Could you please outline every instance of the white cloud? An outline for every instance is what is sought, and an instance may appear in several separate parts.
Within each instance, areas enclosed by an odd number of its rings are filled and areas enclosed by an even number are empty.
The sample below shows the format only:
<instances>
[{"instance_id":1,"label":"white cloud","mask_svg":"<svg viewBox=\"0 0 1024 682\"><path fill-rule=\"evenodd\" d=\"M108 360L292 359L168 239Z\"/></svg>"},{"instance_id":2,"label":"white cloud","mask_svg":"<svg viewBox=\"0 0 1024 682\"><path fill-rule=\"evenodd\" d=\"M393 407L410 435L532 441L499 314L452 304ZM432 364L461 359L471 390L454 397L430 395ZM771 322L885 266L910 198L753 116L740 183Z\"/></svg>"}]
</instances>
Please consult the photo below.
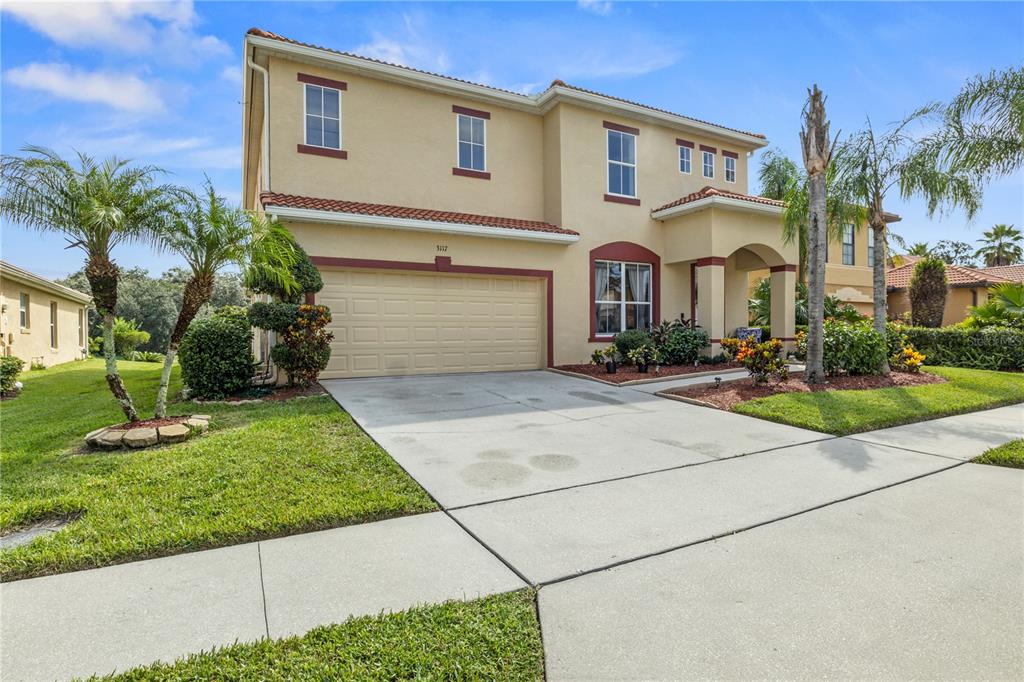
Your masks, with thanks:
<instances>
[{"instance_id":1,"label":"white cloud","mask_svg":"<svg viewBox=\"0 0 1024 682\"><path fill-rule=\"evenodd\" d=\"M422 21L416 16L409 14L402 14L402 28L397 35L389 36L376 31L372 33L372 41L356 47L353 52L359 55L414 68L443 73L447 72L451 67L451 62L442 46L425 34L421 27Z\"/></svg>"},{"instance_id":2,"label":"white cloud","mask_svg":"<svg viewBox=\"0 0 1024 682\"><path fill-rule=\"evenodd\" d=\"M243 79L242 69L238 66L227 66L222 69L220 76L221 79L230 83L236 84L240 84Z\"/></svg>"},{"instance_id":3,"label":"white cloud","mask_svg":"<svg viewBox=\"0 0 1024 682\"><path fill-rule=\"evenodd\" d=\"M164 103L156 87L131 74L98 71L92 72L59 63L31 63L12 68L4 72L4 77L10 84L23 88L45 92L55 97L78 102L103 104L125 112L138 113L158 112L164 110Z\"/></svg>"},{"instance_id":4,"label":"white cloud","mask_svg":"<svg viewBox=\"0 0 1024 682\"><path fill-rule=\"evenodd\" d=\"M578 0L577 5L580 9L594 13L602 16L606 16L610 14L613 8L613 2L606 0Z\"/></svg>"},{"instance_id":5,"label":"white cloud","mask_svg":"<svg viewBox=\"0 0 1024 682\"><path fill-rule=\"evenodd\" d=\"M107 51L130 53L158 52L176 61L227 54L231 51L224 42L212 35L201 35L196 31L198 20L191 0L170 0L161 2L130 0L119 0L115 2L48 2L36 0L27 2L19 0L4 2L2 10L61 45L74 48L97 48Z\"/></svg>"}]
</instances>

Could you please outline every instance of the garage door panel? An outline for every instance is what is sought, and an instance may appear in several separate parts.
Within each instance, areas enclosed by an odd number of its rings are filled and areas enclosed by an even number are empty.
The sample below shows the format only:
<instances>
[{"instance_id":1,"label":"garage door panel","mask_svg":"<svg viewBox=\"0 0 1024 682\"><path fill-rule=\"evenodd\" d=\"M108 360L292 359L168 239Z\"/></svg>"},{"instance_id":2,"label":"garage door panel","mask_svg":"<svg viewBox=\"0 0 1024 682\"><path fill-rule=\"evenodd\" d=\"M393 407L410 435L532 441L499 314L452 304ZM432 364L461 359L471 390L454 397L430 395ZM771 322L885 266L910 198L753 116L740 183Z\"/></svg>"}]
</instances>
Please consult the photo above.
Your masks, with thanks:
<instances>
[{"instance_id":1,"label":"garage door panel","mask_svg":"<svg viewBox=\"0 0 1024 682\"><path fill-rule=\"evenodd\" d=\"M332 309L332 354L324 378L380 375L525 369L540 368L544 363L543 281L536 279L496 277L445 273L328 269L323 270L324 286L317 299Z\"/></svg>"}]
</instances>

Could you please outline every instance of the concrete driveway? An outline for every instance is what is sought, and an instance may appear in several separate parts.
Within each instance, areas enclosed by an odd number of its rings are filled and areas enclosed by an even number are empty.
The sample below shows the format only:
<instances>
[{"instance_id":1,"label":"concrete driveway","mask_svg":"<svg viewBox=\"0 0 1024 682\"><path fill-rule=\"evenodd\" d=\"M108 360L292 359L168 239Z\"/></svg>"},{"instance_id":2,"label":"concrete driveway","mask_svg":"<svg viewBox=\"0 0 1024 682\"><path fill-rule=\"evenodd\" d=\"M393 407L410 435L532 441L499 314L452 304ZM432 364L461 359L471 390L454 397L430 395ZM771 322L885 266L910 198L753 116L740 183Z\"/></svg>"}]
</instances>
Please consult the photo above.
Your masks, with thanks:
<instances>
[{"instance_id":1,"label":"concrete driveway","mask_svg":"<svg viewBox=\"0 0 1024 682\"><path fill-rule=\"evenodd\" d=\"M445 507L452 508L718 460L826 438L823 434L663 399L644 391L617 387L542 371L350 380L328 380L321 383L361 426Z\"/></svg>"}]
</instances>

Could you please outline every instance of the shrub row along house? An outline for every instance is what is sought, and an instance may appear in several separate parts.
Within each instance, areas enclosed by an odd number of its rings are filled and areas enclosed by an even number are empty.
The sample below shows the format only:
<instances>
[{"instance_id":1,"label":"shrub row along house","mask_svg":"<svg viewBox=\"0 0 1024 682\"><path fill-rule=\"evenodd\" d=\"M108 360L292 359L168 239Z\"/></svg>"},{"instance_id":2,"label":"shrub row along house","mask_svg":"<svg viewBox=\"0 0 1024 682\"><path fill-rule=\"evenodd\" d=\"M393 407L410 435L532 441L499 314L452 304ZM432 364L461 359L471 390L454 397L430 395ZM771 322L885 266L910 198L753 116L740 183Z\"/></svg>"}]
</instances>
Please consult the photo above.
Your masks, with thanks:
<instances>
[{"instance_id":1,"label":"shrub row along house","mask_svg":"<svg viewBox=\"0 0 1024 682\"><path fill-rule=\"evenodd\" d=\"M324 377L342 377L531 368L581 361L616 333L682 315L706 328L714 345L747 322L748 272L767 270L772 282L773 330L787 342L794 336L794 293L797 245L783 243L780 228L781 202L748 195L748 155L767 144L764 137L554 82L538 96L524 95L307 45L253 28L246 39L244 154L244 205L283 220L320 270L325 284L314 300L332 309L333 353Z\"/></svg>"},{"instance_id":2,"label":"shrub row along house","mask_svg":"<svg viewBox=\"0 0 1024 682\"><path fill-rule=\"evenodd\" d=\"M56 283L9 263L0 260L0 355L18 357L27 364L48 366L86 357L88 346L88 325L87 308L91 298L87 295Z\"/></svg>"}]
</instances>

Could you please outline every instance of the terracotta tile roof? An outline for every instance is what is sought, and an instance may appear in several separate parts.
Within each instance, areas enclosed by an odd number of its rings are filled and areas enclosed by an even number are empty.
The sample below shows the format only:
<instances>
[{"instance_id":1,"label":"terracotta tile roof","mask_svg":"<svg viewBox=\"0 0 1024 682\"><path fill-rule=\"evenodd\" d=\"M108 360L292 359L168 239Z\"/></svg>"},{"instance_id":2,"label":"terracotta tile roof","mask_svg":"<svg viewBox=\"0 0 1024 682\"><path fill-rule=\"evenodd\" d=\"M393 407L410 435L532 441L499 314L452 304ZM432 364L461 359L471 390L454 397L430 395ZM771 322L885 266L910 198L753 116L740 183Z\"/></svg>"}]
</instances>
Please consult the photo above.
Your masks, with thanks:
<instances>
[{"instance_id":1,"label":"terracotta tile roof","mask_svg":"<svg viewBox=\"0 0 1024 682\"><path fill-rule=\"evenodd\" d=\"M572 230L561 228L546 222L426 209L360 202L317 198L276 193L265 192L260 195L264 207L275 206L334 212L455 224L465 224L514 230L552 233L556 234L575 235L580 234Z\"/></svg>"},{"instance_id":2,"label":"terracotta tile roof","mask_svg":"<svg viewBox=\"0 0 1024 682\"><path fill-rule=\"evenodd\" d=\"M456 82L488 89L517 96L528 102L535 102L543 93L532 96L502 88L478 83L434 72L423 70L313 44L299 41L255 27L248 29L247 34L290 44L322 50L344 56L363 60L383 65L404 69L408 71L442 78ZM654 111L684 118L695 122L762 139L766 139L765 135L746 131L713 123L644 104L571 85L557 79L549 85L545 92L555 87L561 87L602 97Z\"/></svg>"},{"instance_id":3,"label":"terracotta tile roof","mask_svg":"<svg viewBox=\"0 0 1024 682\"><path fill-rule=\"evenodd\" d=\"M1018 282L1024 282L1024 264L1016 264L1018 265L997 266L987 267L977 269L981 272L994 275Z\"/></svg>"},{"instance_id":4,"label":"terracotta tile roof","mask_svg":"<svg viewBox=\"0 0 1024 682\"><path fill-rule=\"evenodd\" d=\"M980 270L953 264L946 264L946 271L947 282L950 287L986 287L997 283L1011 281L1007 278ZM906 262L899 267L888 269L886 273L886 283L887 289L896 290L908 288L916 266L917 257L911 262Z\"/></svg>"},{"instance_id":5,"label":"terracotta tile roof","mask_svg":"<svg viewBox=\"0 0 1024 682\"><path fill-rule=\"evenodd\" d=\"M785 203L781 201L767 198L762 196L750 195L720 189L710 186L706 186L701 189L657 208L653 209L652 213L694 202L711 197L717 196L771 206L784 207Z\"/></svg>"},{"instance_id":6,"label":"terracotta tile roof","mask_svg":"<svg viewBox=\"0 0 1024 682\"><path fill-rule=\"evenodd\" d=\"M687 119L695 122L720 128L734 132L762 139L767 139L764 134L756 133L721 125L641 103L572 85L565 82L559 79L555 79L550 85L548 89L556 87L561 87L589 94L595 95L658 112Z\"/></svg>"}]
</instances>

